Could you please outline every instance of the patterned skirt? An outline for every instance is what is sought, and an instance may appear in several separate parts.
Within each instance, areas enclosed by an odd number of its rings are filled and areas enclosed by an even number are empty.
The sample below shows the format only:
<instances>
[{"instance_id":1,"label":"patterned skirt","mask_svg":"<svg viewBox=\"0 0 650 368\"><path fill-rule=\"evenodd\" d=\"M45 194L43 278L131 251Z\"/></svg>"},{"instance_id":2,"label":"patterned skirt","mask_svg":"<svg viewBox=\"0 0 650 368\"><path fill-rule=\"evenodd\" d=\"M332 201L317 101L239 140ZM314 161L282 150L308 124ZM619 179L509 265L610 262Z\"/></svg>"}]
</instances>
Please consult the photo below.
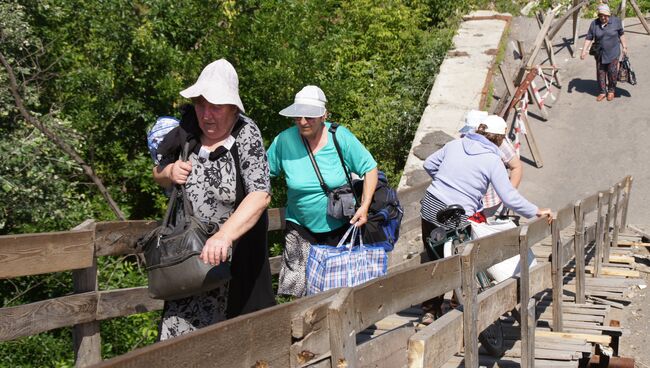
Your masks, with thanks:
<instances>
[{"instance_id":1,"label":"patterned skirt","mask_svg":"<svg viewBox=\"0 0 650 368\"><path fill-rule=\"evenodd\" d=\"M306 268L309 252L311 246L310 242L303 238L296 229L291 229L285 235L285 247L282 256L282 263L279 275L278 295L289 295L299 297L306 295Z\"/></svg>"},{"instance_id":2,"label":"patterned skirt","mask_svg":"<svg viewBox=\"0 0 650 368\"><path fill-rule=\"evenodd\" d=\"M159 340L165 340L182 335L218 322L226 320L226 311L228 295L228 282L226 284L215 289L201 294L176 300L166 301L164 306L162 319L159 332Z\"/></svg>"}]
</instances>

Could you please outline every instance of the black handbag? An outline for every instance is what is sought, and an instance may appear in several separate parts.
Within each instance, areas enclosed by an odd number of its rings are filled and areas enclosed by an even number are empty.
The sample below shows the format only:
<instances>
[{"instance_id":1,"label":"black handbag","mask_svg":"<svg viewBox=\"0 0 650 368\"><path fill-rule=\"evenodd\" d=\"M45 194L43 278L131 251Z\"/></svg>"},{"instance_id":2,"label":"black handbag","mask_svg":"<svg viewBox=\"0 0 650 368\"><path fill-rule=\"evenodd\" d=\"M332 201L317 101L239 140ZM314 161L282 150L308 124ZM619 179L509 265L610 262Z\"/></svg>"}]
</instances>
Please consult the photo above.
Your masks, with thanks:
<instances>
[{"instance_id":1,"label":"black handbag","mask_svg":"<svg viewBox=\"0 0 650 368\"><path fill-rule=\"evenodd\" d=\"M630 83L632 85L636 85L637 81L635 73L632 69L628 56L624 55L622 60L620 61L618 75L618 81Z\"/></svg>"},{"instance_id":2,"label":"black handbag","mask_svg":"<svg viewBox=\"0 0 650 368\"><path fill-rule=\"evenodd\" d=\"M598 58L600 54L600 44L598 40L594 38L589 50L589 54Z\"/></svg>"},{"instance_id":3,"label":"black handbag","mask_svg":"<svg viewBox=\"0 0 650 368\"><path fill-rule=\"evenodd\" d=\"M334 189L330 189L324 181L324 180L306 139L303 136L302 140L318 179L321 187L326 194L328 200L327 207L327 215L337 219L351 218L356 212L356 202L355 194L352 189L351 183L349 179L349 175L345 166L344 165L344 170L349 183Z\"/></svg>"},{"instance_id":4,"label":"black handbag","mask_svg":"<svg viewBox=\"0 0 650 368\"><path fill-rule=\"evenodd\" d=\"M206 242L218 229L218 224L211 222L206 223L194 216L192 206L187 196L185 185L175 185L169 201L167 210L162 225L153 230L139 241L138 245L144 252L148 277L148 288L149 294L153 299L173 300L186 297L214 289L230 280L231 276L230 267L230 254L229 260L216 266L204 263L199 257ZM181 156L182 161L186 161L189 144L186 143Z\"/></svg>"}]
</instances>

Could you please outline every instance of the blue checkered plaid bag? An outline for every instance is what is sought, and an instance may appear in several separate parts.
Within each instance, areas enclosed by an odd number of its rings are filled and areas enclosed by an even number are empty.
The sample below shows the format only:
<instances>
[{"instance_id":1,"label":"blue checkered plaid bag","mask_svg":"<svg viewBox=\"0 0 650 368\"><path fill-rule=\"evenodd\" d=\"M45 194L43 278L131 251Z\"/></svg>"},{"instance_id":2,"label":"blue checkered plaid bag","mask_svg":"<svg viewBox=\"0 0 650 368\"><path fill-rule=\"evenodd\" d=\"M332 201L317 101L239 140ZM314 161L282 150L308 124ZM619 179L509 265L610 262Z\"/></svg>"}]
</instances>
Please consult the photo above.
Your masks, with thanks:
<instances>
[{"instance_id":1,"label":"blue checkered plaid bag","mask_svg":"<svg viewBox=\"0 0 650 368\"><path fill-rule=\"evenodd\" d=\"M311 245L307 265L307 295L313 294L337 287L352 287L386 274L387 268L387 257L385 249L381 246L364 246L357 227L351 226L344 235L336 247L325 245ZM350 242L345 244L349 236ZM357 240L359 245L354 245Z\"/></svg>"}]
</instances>

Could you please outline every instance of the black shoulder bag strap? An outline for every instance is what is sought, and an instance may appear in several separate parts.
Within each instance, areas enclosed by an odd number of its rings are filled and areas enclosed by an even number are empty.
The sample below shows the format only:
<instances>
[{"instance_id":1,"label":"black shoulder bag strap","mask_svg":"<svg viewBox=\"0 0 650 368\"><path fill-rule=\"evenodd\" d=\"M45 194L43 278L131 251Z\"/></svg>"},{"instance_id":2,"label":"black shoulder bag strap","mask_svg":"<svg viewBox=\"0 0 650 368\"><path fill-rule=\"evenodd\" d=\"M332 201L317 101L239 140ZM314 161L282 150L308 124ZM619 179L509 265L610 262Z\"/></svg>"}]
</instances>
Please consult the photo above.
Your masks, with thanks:
<instances>
[{"instance_id":1,"label":"black shoulder bag strap","mask_svg":"<svg viewBox=\"0 0 650 368\"><path fill-rule=\"evenodd\" d=\"M329 132L332 133L333 141L340 161L342 166L348 183L354 195L357 206L361 203L355 190L352 184L351 175L348 170L343 157L341 149L338 142L335 134L339 124L335 123L332 123L329 129Z\"/></svg>"},{"instance_id":2,"label":"black shoulder bag strap","mask_svg":"<svg viewBox=\"0 0 650 368\"><path fill-rule=\"evenodd\" d=\"M230 135L236 139L232 146L229 150L232 156L235 165L236 177L236 185L235 208L237 208L247 194L244 181L242 175L239 154L237 144L237 138L240 132L243 127L244 123L239 120Z\"/></svg>"},{"instance_id":3,"label":"black shoulder bag strap","mask_svg":"<svg viewBox=\"0 0 650 368\"><path fill-rule=\"evenodd\" d=\"M307 151L308 155L316 174L319 181L321 187L324 191L328 195L331 191L324 181L324 180L318 166L312 153L309 144L305 138L301 136L304 145Z\"/></svg>"}]
</instances>

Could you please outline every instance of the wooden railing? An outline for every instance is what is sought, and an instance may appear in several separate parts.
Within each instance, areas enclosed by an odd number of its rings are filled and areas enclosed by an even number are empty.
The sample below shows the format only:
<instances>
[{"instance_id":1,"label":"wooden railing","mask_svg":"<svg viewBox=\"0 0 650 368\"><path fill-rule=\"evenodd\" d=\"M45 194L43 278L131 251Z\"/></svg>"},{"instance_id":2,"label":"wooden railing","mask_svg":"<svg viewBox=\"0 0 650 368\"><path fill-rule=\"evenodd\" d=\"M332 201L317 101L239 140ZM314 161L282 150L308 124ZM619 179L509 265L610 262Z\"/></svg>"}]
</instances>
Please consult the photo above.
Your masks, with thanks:
<instances>
[{"instance_id":1,"label":"wooden railing","mask_svg":"<svg viewBox=\"0 0 650 368\"><path fill-rule=\"evenodd\" d=\"M532 365L534 357L534 304L531 296L554 285L553 329L561 332L561 287L564 265L577 253L582 260L586 243L596 240L597 257L608 254L610 241L615 247L619 229L624 229L632 180L629 176L609 190L597 193L560 210L551 226L542 218L517 228L466 243L462 254L441 260L419 264L427 258L423 253L392 258L405 262L393 262L389 275L353 288L337 289L229 320L171 340L152 345L104 362L101 366L221 366L228 367L275 366L282 367L356 365L407 359L410 367L439 367L464 346L466 366L478 366L477 334L507 311L521 306L522 366ZM161 309L163 302L149 298L145 287L111 290L97 290L96 256L133 254L135 241L157 224L151 221L100 222L87 221L69 232L0 236L0 278L8 278L73 269L74 294L29 304L0 309L0 342L74 324L74 346L77 365L82 366L100 362L99 320ZM465 302L464 311L452 311L417 333L412 327L404 327L387 333L360 345L356 345L356 334L387 316L461 286ZM528 264L528 248L552 234L553 264L543 262L531 268L521 266L522 273L478 295L473 280L473 274L519 253L521 265ZM401 197L406 209L404 243L419 227L409 197L416 197L414 190ZM271 209L269 230L277 230L283 227L282 210ZM576 261L575 266L577 280L585 277L584 262ZM574 222L576 230L568 241L559 235ZM584 300L584 281L578 281L576 301ZM279 263L272 257L273 270L277 272ZM611 239L608 232L610 223L615 227ZM597 213L594 222L588 215Z\"/></svg>"}]
</instances>

